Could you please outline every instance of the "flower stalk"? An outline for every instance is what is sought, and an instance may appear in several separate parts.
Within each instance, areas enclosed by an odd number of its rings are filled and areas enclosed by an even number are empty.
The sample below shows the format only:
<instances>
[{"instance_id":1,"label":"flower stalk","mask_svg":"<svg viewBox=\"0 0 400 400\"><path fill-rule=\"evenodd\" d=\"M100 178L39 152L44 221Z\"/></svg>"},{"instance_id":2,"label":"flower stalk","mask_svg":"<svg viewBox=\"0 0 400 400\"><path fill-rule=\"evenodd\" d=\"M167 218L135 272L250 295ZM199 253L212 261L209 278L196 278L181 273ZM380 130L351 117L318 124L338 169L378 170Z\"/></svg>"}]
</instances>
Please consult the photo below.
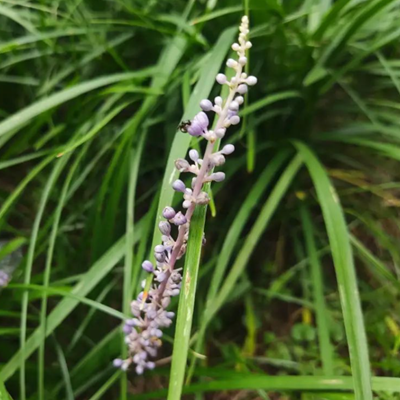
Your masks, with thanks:
<instances>
[{"instance_id":1,"label":"flower stalk","mask_svg":"<svg viewBox=\"0 0 400 400\"><path fill-rule=\"evenodd\" d=\"M224 137L228 128L232 125L237 125L240 121L238 114L239 108L244 102L243 94L247 93L248 87L257 84L256 76L247 76L243 69L247 62L246 51L251 48L251 43L248 39L248 17L244 16L241 21L238 43L233 43L232 48L237 54L237 60L228 59L227 66L236 72L230 80L222 72L216 76L216 81L222 85L228 85L229 93L225 102L219 95L214 99L214 103L207 99L200 101L201 111L190 121L180 124L181 131L195 137L204 137L208 142L202 159L196 149L189 150L189 157L192 163L184 159L175 160L175 166L180 173L193 173L190 189L180 178L172 184L174 190L183 194L182 206L185 212L176 211L171 207L166 207L161 215L166 219L158 224L162 235L162 243L154 247L155 264L146 259L142 265L144 270L153 275L153 283L148 293L141 292L136 300L131 303L133 318L126 321L123 329L130 356L124 360L115 358L114 365L125 371L133 363L137 374L141 374L147 369L153 369L163 333L161 329L171 326L174 313L167 310L172 297L177 296L180 292L182 278L180 269L175 268L177 261L185 255L188 240L190 223L196 207L208 204L210 199L207 192L203 190L204 185L210 182L222 182L226 175L221 171L213 172L215 167L222 166L225 162L225 156L232 154L236 148L231 144L227 144L219 151L214 152L215 141ZM209 118L206 112L214 112L216 116L215 129L209 129ZM177 231L176 240L173 234L173 230ZM203 245L205 241L203 233Z\"/></svg>"}]
</instances>

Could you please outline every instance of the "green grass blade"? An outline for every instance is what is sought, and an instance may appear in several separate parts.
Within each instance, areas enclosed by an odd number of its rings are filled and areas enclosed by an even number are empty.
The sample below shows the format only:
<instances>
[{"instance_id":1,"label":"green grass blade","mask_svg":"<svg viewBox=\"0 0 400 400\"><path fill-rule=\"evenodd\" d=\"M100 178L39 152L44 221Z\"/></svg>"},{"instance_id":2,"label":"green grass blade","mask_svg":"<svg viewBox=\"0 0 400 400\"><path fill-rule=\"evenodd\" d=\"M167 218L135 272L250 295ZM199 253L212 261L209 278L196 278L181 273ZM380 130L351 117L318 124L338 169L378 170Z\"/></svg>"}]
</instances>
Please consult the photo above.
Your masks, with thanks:
<instances>
[{"instance_id":1,"label":"green grass blade","mask_svg":"<svg viewBox=\"0 0 400 400\"><path fill-rule=\"evenodd\" d=\"M54 184L65 165L69 157L58 161L55 166L44 188L35 219L31 235L24 277L24 284L29 285L31 278L34 257L36 244L40 226L45 207ZM20 346L21 357L20 358L20 396L21 400L26 400L25 374L25 352L26 330L28 307L28 292L24 290L22 298Z\"/></svg>"},{"instance_id":2,"label":"green grass blade","mask_svg":"<svg viewBox=\"0 0 400 400\"><path fill-rule=\"evenodd\" d=\"M311 274L314 296L315 307L317 323L318 335L323 371L325 375L333 375L333 348L330 340L328 315L328 311L324 295L324 287L323 282L322 269L316 247L314 230L311 216L308 210L304 204L300 209L300 212L307 251L310 259Z\"/></svg>"},{"instance_id":3,"label":"green grass blade","mask_svg":"<svg viewBox=\"0 0 400 400\"><path fill-rule=\"evenodd\" d=\"M272 216L286 192L293 179L303 163L301 157L296 156L282 174L278 182L272 191L268 199L262 208L256 222L247 236L245 241L229 273L219 291L217 295L204 316L208 323L210 320L223 305L244 269L248 260L263 232L266 228Z\"/></svg>"},{"instance_id":4,"label":"green grass blade","mask_svg":"<svg viewBox=\"0 0 400 400\"><path fill-rule=\"evenodd\" d=\"M45 269L43 279L43 287L48 288L50 281L50 277L54 251L61 215L65 202L68 190L73 176L78 166L82 156L84 155L84 151L81 151L80 157L77 158L69 171L61 192L60 198L56 209L55 216L50 236L48 251L47 250ZM39 349L38 372L38 393L39 399L44 399L44 358L46 330L47 300L47 292L43 292L41 303L40 319L41 343Z\"/></svg>"},{"instance_id":5,"label":"green grass blade","mask_svg":"<svg viewBox=\"0 0 400 400\"><path fill-rule=\"evenodd\" d=\"M331 248L338 284L351 362L354 380L354 389L357 400L372 400L370 369L368 349L360 300L357 285L357 281L349 237L349 233L346 224L341 206L335 190L330 181L326 171L317 158L307 146L300 142L294 142L307 167L315 187L324 218Z\"/></svg>"},{"instance_id":6,"label":"green grass blade","mask_svg":"<svg viewBox=\"0 0 400 400\"><path fill-rule=\"evenodd\" d=\"M198 207L195 211L191 220L188 244L185 260L184 275L183 274L181 293L179 298L179 302L175 335L169 384L168 396L168 400L180 400L181 396L186 366L193 315L197 282L202 245L204 228L207 207Z\"/></svg>"},{"instance_id":7,"label":"green grass blade","mask_svg":"<svg viewBox=\"0 0 400 400\"><path fill-rule=\"evenodd\" d=\"M32 104L11 116L0 123L0 137L6 134L12 130L17 129L27 123L33 118L57 106L81 95L104 86L130 79L143 78L150 76L154 73L154 68L150 68L139 71L127 73L121 73L97 78L90 81L84 82L49 96Z\"/></svg>"}]
</instances>

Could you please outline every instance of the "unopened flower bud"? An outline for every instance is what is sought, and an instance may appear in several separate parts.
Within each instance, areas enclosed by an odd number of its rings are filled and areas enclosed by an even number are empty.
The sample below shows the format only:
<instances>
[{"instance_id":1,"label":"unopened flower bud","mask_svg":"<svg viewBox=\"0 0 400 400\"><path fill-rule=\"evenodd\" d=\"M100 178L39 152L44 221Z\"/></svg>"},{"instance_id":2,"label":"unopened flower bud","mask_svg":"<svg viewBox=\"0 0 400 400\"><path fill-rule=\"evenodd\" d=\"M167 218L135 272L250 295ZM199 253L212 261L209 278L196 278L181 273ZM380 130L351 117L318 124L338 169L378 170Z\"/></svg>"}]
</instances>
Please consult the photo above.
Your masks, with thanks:
<instances>
[{"instance_id":1,"label":"unopened flower bud","mask_svg":"<svg viewBox=\"0 0 400 400\"><path fill-rule=\"evenodd\" d=\"M240 117L236 115L235 115L230 118L230 122L232 125L236 125L240 123Z\"/></svg>"},{"instance_id":2,"label":"unopened flower bud","mask_svg":"<svg viewBox=\"0 0 400 400\"><path fill-rule=\"evenodd\" d=\"M154 269L153 265L149 260L145 260L142 264L142 268L146 271L150 273L154 271Z\"/></svg>"},{"instance_id":3,"label":"unopened flower bud","mask_svg":"<svg viewBox=\"0 0 400 400\"><path fill-rule=\"evenodd\" d=\"M223 84L227 83L227 78L224 74L220 73L216 76L216 81L220 84L222 85Z\"/></svg>"},{"instance_id":4,"label":"unopened flower bud","mask_svg":"<svg viewBox=\"0 0 400 400\"><path fill-rule=\"evenodd\" d=\"M228 145L225 145L221 151L222 154L228 155L234 152L235 150L235 149L234 145L230 144L226 144Z\"/></svg>"},{"instance_id":5,"label":"unopened flower bud","mask_svg":"<svg viewBox=\"0 0 400 400\"><path fill-rule=\"evenodd\" d=\"M210 175L210 179L214 180L216 182L220 182L224 180L225 178L225 173L221 172L217 172L215 173L214 173Z\"/></svg>"},{"instance_id":6,"label":"unopened flower bud","mask_svg":"<svg viewBox=\"0 0 400 400\"><path fill-rule=\"evenodd\" d=\"M215 133L218 138L222 139L225 135L226 129L224 128L220 128L216 130Z\"/></svg>"},{"instance_id":7,"label":"unopened flower bud","mask_svg":"<svg viewBox=\"0 0 400 400\"><path fill-rule=\"evenodd\" d=\"M184 183L180 180L179 179L173 182L172 186L175 191L184 192L186 188Z\"/></svg>"},{"instance_id":8,"label":"unopened flower bud","mask_svg":"<svg viewBox=\"0 0 400 400\"><path fill-rule=\"evenodd\" d=\"M214 102L216 105L221 106L223 102L223 101L222 97L218 96L216 98L215 96Z\"/></svg>"},{"instance_id":9,"label":"unopened flower bud","mask_svg":"<svg viewBox=\"0 0 400 400\"><path fill-rule=\"evenodd\" d=\"M190 166L189 162L184 159L180 158L175 161L175 165L176 169L180 172L185 172L189 170Z\"/></svg>"},{"instance_id":10,"label":"unopened flower bud","mask_svg":"<svg viewBox=\"0 0 400 400\"><path fill-rule=\"evenodd\" d=\"M240 45L237 43L233 43L232 46L231 45L233 51L239 51L240 49Z\"/></svg>"},{"instance_id":11,"label":"unopened flower bud","mask_svg":"<svg viewBox=\"0 0 400 400\"><path fill-rule=\"evenodd\" d=\"M200 102L200 106L203 111L208 111L212 110L213 106L212 102L211 101L207 99L204 99Z\"/></svg>"},{"instance_id":12,"label":"unopened flower bud","mask_svg":"<svg viewBox=\"0 0 400 400\"><path fill-rule=\"evenodd\" d=\"M238 93L243 94L247 93L248 89L247 85L246 84L242 84L238 86L237 91Z\"/></svg>"},{"instance_id":13,"label":"unopened flower bud","mask_svg":"<svg viewBox=\"0 0 400 400\"><path fill-rule=\"evenodd\" d=\"M231 68L236 68L238 64L237 61L236 61L232 59L228 59L226 65Z\"/></svg>"},{"instance_id":14,"label":"unopened flower bud","mask_svg":"<svg viewBox=\"0 0 400 400\"><path fill-rule=\"evenodd\" d=\"M165 247L162 245L156 245L154 249L155 252L157 253L161 253L165 251Z\"/></svg>"},{"instance_id":15,"label":"unopened flower bud","mask_svg":"<svg viewBox=\"0 0 400 400\"><path fill-rule=\"evenodd\" d=\"M244 66L245 64L246 66L247 61L247 57L241 56L243 57L240 57L238 61L240 65Z\"/></svg>"},{"instance_id":16,"label":"unopened flower bud","mask_svg":"<svg viewBox=\"0 0 400 400\"><path fill-rule=\"evenodd\" d=\"M114 359L113 362L114 367L118 368L122 368L120 367L122 366L124 361L122 359L118 358L116 359Z\"/></svg>"},{"instance_id":17,"label":"unopened flower bud","mask_svg":"<svg viewBox=\"0 0 400 400\"><path fill-rule=\"evenodd\" d=\"M167 206L168 207L165 207L162 214L164 218L169 219L173 219L176 214L175 210L171 207Z\"/></svg>"},{"instance_id":18,"label":"unopened flower bud","mask_svg":"<svg viewBox=\"0 0 400 400\"><path fill-rule=\"evenodd\" d=\"M189 156L192 161L197 162L198 158L199 160L199 155L197 151L198 150L192 149L189 152Z\"/></svg>"},{"instance_id":19,"label":"unopened flower bud","mask_svg":"<svg viewBox=\"0 0 400 400\"><path fill-rule=\"evenodd\" d=\"M244 100L245 99L241 96L237 96L235 99L235 100L239 105L243 104Z\"/></svg>"},{"instance_id":20,"label":"unopened flower bud","mask_svg":"<svg viewBox=\"0 0 400 400\"><path fill-rule=\"evenodd\" d=\"M252 86L256 84L257 82L257 78L254 76L250 76L246 79L246 83L250 86Z\"/></svg>"},{"instance_id":21,"label":"unopened flower bud","mask_svg":"<svg viewBox=\"0 0 400 400\"><path fill-rule=\"evenodd\" d=\"M237 111L239 108L239 103L236 101L232 101L229 106L229 109L233 111Z\"/></svg>"},{"instance_id":22,"label":"unopened flower bud","mask_svg":"<svg viewBox=\"0 0 400 400\"><path fill-rule=\"evenodd\" d=\"M166 221L161 221L159 224L159 228L160 232L164 235L169 236L171 232L171 228L170 224Z\"/></svg>"}]
</instances>

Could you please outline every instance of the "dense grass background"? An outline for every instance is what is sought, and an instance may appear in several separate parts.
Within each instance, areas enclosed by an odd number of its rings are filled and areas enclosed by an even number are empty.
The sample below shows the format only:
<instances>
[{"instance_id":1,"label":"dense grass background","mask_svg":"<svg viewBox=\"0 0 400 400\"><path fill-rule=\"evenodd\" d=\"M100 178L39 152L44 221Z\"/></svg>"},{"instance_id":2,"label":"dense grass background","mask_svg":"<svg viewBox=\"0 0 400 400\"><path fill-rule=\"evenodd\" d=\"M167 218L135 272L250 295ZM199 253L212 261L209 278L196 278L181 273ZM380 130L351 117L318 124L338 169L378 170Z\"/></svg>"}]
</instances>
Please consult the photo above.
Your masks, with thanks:
<instances>
[{"instance_id":1,"label":"dense grass background","mask_svg":"<svg viewBox=\"0 0 400 400\"><path fill-rule=\"evenodd\" d=\"M184 388L188 399L290 399L313 400L356 399L400 399L399 321L400 268L399 166L400 156L400 1L392 0L253 0L245 2L185 1L0 0L0 203L0 238L8 244L0 250L1 268L15 268L11 284L0 292L0 399L140 399L161 398L178 399L186 354L180 340L190 340ZM182 323L167 330L159 368L140 377L115 371L110 361L124 352L120 327L142 279L140 265L158 239L153 233L159 209L173 201L169 183L174 159L185 155L188 147L204 145L175 130L181 119L194 116L200 99L217 94L213 76L222 70L242 14L250 15L251 37L250 69L260 83L249 92L242 125L225 140L234 143L237 150L224 167L228 180L212 189L215 203L209 207L206 223L207 244L201 255L198 282L189 288L196 304L190 338L185 336ZM196 260L203 219L197 215L189 260ZM5 265L6 255L16 249L23 249L22 261ZM170 370L174 336L179 337ZM197 271L197 261L186 266ZM189 312L185 301L181 314Z\"/></svg>"}]
</instances>

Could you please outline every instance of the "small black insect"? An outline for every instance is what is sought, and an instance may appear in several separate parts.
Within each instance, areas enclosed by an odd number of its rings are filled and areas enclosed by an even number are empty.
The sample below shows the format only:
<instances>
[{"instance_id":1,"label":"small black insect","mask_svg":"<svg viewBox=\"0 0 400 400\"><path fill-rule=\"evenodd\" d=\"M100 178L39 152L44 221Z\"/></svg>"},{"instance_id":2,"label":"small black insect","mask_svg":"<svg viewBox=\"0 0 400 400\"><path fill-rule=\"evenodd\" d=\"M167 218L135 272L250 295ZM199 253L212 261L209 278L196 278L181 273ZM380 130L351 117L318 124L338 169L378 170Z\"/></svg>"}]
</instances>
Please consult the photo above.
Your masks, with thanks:
<instances>
[{"instance_id":1,"label":"small black insect","mask_svg":"<svg viewBox=\"0 0 400 400\"><path fill-rule=\"evenodd\" d=\"M190 125L191 127L191 121L189 120L185 121L183 121L179 124L178 128L181 132L185 133L189 132L187 130Z\"/></svg>"}]
</instances>

